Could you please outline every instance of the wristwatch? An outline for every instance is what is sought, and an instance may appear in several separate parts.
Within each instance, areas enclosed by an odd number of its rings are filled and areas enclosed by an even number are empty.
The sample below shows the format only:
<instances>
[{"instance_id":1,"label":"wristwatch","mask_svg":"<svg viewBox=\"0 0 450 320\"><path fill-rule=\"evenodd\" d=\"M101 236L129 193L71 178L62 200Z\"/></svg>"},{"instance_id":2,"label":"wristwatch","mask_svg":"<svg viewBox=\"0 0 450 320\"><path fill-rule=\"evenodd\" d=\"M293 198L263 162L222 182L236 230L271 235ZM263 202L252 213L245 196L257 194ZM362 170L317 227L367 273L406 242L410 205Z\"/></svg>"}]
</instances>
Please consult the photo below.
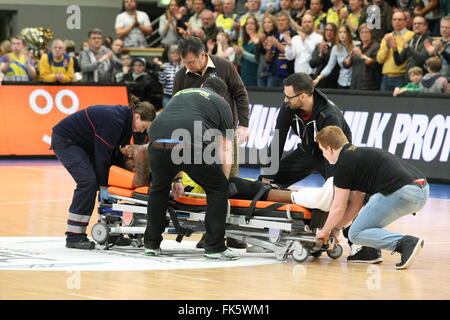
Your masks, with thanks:
<instances>
[{"instance_id":1,"label":"wristwatch","mask_svg":"<svg viewBox=\"0 0 450 320\"><path fill-rule=\"evenodd\" d=\"M335 227L331 230L335 231L339 231L338 232L343 230L345 228L339 228Z\"/></svg>"}]
</instances>

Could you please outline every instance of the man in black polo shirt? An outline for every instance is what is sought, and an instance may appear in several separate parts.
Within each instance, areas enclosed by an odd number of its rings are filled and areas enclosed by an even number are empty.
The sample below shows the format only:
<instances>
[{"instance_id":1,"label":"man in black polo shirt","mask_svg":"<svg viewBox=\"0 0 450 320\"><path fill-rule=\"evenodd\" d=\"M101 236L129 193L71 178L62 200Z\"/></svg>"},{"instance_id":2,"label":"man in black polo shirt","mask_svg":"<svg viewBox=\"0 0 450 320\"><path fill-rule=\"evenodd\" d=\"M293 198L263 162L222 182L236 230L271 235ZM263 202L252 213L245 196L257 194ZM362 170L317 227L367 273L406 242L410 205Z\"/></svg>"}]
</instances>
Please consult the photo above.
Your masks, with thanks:
<instances>
[{"instance_id":1,"label":"man in black polo shirt","mask_svg":"<svg viewBox=\"0 0 450 320\"><path fill-rule=\"evenodd\" d=\"M330 164L334 164L335 173L334 177L335 193L333 202L325 225L317 235L317 239L327 241L330 236L337 237L341 228L345 227L356 217L349 230L349 237L352 243L399 252L401 256L401 262L396 265L396 269L407 269L423 246L424 240L418 238L389 231L383 228L399 218L406 215L414 213L423 208L429 195L429 187L423 174L416 168L385 150L368 147L357 147L349 143L341 128L334 126L329 126L320 131L316 137L324 156ZM372 196L363 208L364 198L366 193Z\"/></svg>"},{"instance_id":2,"label":"man in black polo shirt","mask_svg":"<svg viewBox=\"0 0 450 320\"><path fill-rule=\"evenodd\" d=\"M234 260L239 257L234 252L226 247L224 242L227 205L229 193L229 184L228 180L231 164L231 153L232 147L230 137L233 126L231 110L223 97L227 89L225 83L218 77L207 78L202 88L195 88L187 89L177 92L169 102L164 111L157 117L149 131L149 159L152 176L152 187L149 194L147 217L147 226L144 237L145 249L145 254L155 256L161 254L160 245L165 227L169 193L173 182L176 196L180 189L181 179L173 179L179 172L184 171L205 190L207 197L207 208L205 218L206 235L205 240L205 257L209 259ZM210 162L216 155L219 161ZM215 148L211 148L211 143L215 144ZM211 149L216 152L213 156Z\"/></svg>"}]
</instances>

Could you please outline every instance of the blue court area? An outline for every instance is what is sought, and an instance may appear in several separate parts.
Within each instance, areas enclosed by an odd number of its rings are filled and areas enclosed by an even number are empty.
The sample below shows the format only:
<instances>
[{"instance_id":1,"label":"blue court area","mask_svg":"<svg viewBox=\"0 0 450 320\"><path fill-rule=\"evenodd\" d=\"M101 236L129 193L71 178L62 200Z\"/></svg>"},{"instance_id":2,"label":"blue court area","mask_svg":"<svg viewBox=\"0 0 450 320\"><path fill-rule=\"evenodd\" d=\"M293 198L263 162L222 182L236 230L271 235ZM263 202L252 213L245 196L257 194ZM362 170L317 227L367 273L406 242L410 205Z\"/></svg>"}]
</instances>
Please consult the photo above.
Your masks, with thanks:
<instances>
[{"instance_id":1,"label":"blue court area","mask_svg":"<svg viewBox=\"0 0 450 320\"><path fill-rule=\"evenodd\" d=\"M0 162L0 166L61 166L60 162L57 160L14 160L2 159ZM444 184L430 184L430 197L438 199L450 199L450 185ZM312 174L305 179L295 184L294 186L299 187L318 187L323 185L324 179L318 174ZM244 178L257 179L259 175L259 169L255 168L244 168L240 167L240 176Z\"/></svg>"}]
</instances>

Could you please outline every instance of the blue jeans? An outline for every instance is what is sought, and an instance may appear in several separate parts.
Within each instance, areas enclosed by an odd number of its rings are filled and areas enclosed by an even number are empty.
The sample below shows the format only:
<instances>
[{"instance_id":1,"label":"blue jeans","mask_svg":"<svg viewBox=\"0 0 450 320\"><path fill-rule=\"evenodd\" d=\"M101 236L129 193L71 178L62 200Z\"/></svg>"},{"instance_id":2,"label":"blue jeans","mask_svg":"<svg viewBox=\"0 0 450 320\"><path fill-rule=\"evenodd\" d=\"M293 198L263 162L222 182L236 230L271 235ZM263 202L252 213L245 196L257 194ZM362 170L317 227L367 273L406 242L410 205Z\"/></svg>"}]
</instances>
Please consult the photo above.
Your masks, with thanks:
<instances>
[{"instance_id":1,"label":"blue jeans","mask_svg":"<svg viewBox=\"0 0 450 320\"><path fill-rule=\"evenodd\" d=\"M389 91L393 92L397 86L398 87L401 88L407 84L407 81L405 76L393 77L389 77L385 75L383 75L381 83L381 91Z\"/></svg>"},{"instance_id":2,"label":"blue jeans","mask_svg":"<svg viewBox=\"0 0 450 320\"><path fill-rule=\"evenodd\" d=\"M369 201L362 209L350 228L349 233L349 240L356 244L380 249L395 250L397 243L404 235L388 231L383 228L403 216L414 213L420 210L425 204L429 194L429 185L422 187L408 184L389 195L385 195L378 193L371 196Z\"/></svg>"}]
</instances>

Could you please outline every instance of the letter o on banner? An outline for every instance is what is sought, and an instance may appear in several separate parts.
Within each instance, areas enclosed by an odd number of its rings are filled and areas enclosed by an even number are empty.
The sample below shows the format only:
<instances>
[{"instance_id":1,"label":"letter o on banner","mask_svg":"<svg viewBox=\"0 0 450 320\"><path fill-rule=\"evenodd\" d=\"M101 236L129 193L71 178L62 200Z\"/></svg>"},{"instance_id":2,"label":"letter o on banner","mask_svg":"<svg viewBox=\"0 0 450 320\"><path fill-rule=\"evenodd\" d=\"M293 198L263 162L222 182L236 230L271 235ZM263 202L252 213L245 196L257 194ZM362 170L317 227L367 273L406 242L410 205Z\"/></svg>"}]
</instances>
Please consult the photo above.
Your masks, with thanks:
<instances>
[{"instance_id":1,"label":"letter o on banner","mask_svg":"<svg viewBox=\"0 0 450 320\"><path fill-rule=\"evenodd\" d=\"M29 104L33 111L37 113L42 115L46 114L50 112L53 106L53 99L51 95L45 90L41 89L39 89L32 92L29 97ZM44 108L39 107L36 102L36 100L38 96L42 96L46 99L46 104Z\"/></svg>"},{"instance_id":2,"label":"letter o on banner","mask_svg":"<svg viewBox=\"0 0 450 320\"><path fill-rule=\"evenodd\" d=\"M79 105L79 101L78 97L74 92L70 90L65 89L58 92L55 98L55 102L57 107L62 113L67 114L71 114L75 112L78 109ZM69 108L67 108L63 105L62 100L65 97L63 96L67 96L71 98L72 102L72 106Z\"/></svg>"}]
</instances>

